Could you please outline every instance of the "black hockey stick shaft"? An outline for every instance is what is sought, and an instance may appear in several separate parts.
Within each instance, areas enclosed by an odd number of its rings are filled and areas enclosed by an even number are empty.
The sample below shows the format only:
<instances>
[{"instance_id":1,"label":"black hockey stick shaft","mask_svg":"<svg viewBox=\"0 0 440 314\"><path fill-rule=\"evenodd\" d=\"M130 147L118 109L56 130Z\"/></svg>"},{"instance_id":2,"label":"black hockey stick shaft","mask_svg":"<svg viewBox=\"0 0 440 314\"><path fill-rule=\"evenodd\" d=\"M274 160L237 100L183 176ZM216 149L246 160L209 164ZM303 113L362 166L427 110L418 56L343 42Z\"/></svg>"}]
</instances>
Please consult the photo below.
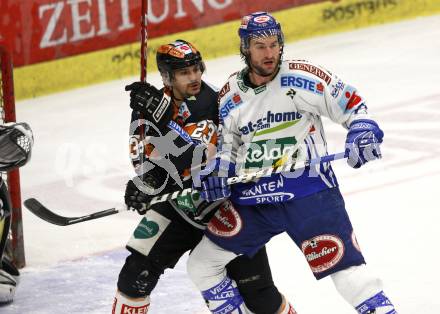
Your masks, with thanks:
<instances>
[{"instance_id":1,"label":"black hockey stick shaft","mask_svg":"<svg viewBox=\"0 0 440 314\"><path fill-rule=\"evenodd\" d=\"M147 54L148 36L147 27L148 19L147 21L148 5L148 1L146 0L142 0L141 5L141 34L140 57L140 79L142 82L146 82L147 76Z\"/></svg>"},{"instance_id":2,"label":"black hockey stick shaft","mask_svg":"<svg viewBox=\"0 0 440 314\"><path fill-rule=\"evenodd\" d=\"M34 198L30 198L24 201L25 207L40 218L50 223L61 226L65 226L100 218L126 211L126 206L124 205L119 208L111 208L86 215L77 217L69 217L61 216L53 212L36 199ZM236 177L232 177L228 179L228 184L234 184L248 181L277 173L283 173L301 169L305 167L348 157L345 153L341 152L336 154L320 157L307 161L294 164L289 164L275 169L271 168L260 171L254 173ZM193 193L193 192L190 188L157 196L153 198L146 208L154 204L174 199L180 196L184 196Z\"/></svg>"},{"instance_id":3,"label":"black hockey stick shaft","mask_svg":"<svg viewBox=\"0 0 440 314\"><path fill-rule=\"evenodd\" d=\"M148 21L147 17L148 9L148 0L142 0L141 5L140 33L141 37L140 52L140 82L146 82L147 78L147 52L148 38L147 25ZM142 142L145 137L145 124L142 122L144 118L142 112L139 115L139 135ZM145 153L146 152L142 151L140 157L141 164L145 159Z\"/></svg>"}]
</instances>

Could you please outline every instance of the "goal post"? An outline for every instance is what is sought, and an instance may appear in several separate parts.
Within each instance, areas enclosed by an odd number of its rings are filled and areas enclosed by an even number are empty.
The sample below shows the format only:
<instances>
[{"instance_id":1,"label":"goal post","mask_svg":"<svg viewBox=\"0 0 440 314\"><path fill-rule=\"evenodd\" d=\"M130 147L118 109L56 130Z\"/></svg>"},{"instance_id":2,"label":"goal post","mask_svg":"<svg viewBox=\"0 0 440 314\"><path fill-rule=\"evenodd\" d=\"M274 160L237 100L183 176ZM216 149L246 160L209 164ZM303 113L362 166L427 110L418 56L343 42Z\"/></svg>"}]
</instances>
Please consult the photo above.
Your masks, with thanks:
<instances>
[{"instance_id":1,"label":"goal post","mask_svg":"<svg viewBox=\"0 0 440 314\"><path fill-rule=\"evenodd\" d=\"M20 179L19 168L6 173L2 173L2 175L6 180L11 199L12 207L12 217L11 228L8 246L9 245L11 257L15 265L19 268L23 268L25 265L25 258L23 232L23 225L22 220ZM13 78L13 65L11 55L5 46L0 45L0 99L1 123L12 122L16 122L14 93Z\"/></svg>"}]
</instances>

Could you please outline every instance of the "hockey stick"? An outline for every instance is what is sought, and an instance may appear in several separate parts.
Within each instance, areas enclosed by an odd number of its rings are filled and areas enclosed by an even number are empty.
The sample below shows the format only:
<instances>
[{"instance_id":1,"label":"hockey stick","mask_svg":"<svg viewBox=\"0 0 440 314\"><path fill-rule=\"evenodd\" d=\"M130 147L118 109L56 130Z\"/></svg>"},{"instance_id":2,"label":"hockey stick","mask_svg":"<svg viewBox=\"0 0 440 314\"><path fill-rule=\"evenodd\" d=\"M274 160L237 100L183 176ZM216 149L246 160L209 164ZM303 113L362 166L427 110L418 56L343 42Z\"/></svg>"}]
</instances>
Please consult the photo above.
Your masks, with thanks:
<instances>
[{"instance_id":1,"label":"hockey stick","mask_svg":"<svg viewBox=\"0 0 440 314\"><path fill-rule=\"evenodd\" d=\"M140 65L141 69L140 73L140 80L145 83L147 76L147 35L147 20L148 4L147 0L142 0L141 9L141 36L140 59Z\"/></svg>"},{"instance_id":2,"label":"hockey stick","mask_svg":"<svg viewBox=\"0 0 440 314\"><path fill-rule=\"evenodd\" d=\"M148 5L148 0L142 0L141 7L141 20L140 24L141 28L141 34L140 57L140 82L146 82L147 76L147 43L148 45L147 37L148 39L147 27L148 19L147 21ZM140 133L139 135L142 142L145 137L145 126L143 122L143 116L141 113L139 117L140 118L139 123ZM143 164L145 157L143 150L140 155L140 162Z\"/></svg>"},{"instance_id":3,"label":"hockey stick","mask_svg":"<svg viewBox=\"0 0 440 314\"><path fill-rule=\"evenodd\" d=\"M40 218L52 224L61 226L65 226L70 225L103 217L115 214L126 210L126 206L119 208L112 208L90 214L84 216L74 217L69 217L61 216L53 212L42 204L35 198L29 198L24 201L24 206L33 213Z\"/></svg>"},{"instance_id":4,"label":"hockey stick","mask_svg":"<svg viewBox=\"0 0 440 314\"><path fill-rule=\"evenodd\" d=\"M313 159L292 164L287 164L277 168L268 168L252 173L241 175L242 176L231 177L227 179L227 185L231 185L239 183L245 183L257 179L264 177L271 176L272 174L287 173L301 169L310 166L344 158L348 157L345 152L319 157ZM182 190L169 193L154 197L146 207L147 209L152 205L192 194L193 190L191 188L187 188Z\"/></svg>"},{"instance_id":5,"label":"hockey stick","mask_svg":"<svg viewBox=\"0 0 440 314\"><path fill-rule=\"evenodd\" d=\"M117 208L112 208L96 212L88 215L76 217L69 217L61 216L53 212L34 198L30 198L24 201L25 207L40 218L48 222L56 225L65 226L74 224L99 218L119 213L127 210L125 204L121 207ZM291 172L296 170L303 169L308 166L310 166L345 158L348 156L343 152L339 153L316 158L308 161L301 162L294 164L288 164L278 168L269 168L257 172L236 177L232 177L227 180L228 185L247 182L256 179L274 174ZM151 205L171 200L194 193L190 187L186 189L161 195L154 197L146 207L147 209Z\"/></svg>"}]
</instances>

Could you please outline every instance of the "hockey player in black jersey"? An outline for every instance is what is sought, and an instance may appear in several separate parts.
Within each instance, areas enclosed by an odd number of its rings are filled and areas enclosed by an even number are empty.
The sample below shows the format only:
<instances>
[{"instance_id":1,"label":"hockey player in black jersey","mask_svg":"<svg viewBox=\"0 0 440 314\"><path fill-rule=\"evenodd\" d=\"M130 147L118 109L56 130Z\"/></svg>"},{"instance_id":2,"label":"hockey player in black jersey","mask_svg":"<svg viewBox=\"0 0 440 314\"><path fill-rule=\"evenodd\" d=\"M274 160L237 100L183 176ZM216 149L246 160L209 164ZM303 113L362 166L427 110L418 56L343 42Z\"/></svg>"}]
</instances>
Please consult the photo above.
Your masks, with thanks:
<instances>
[{"instance_id":1,"label":"hockey player in black jersey","mask_svg":"<svg viewBox=\"0 0 440 314\"><path fill-rule=\"evenodd\" d=\"M125 194L125 201L128 207L138 211L143 217L126 246L130 253L119 275L117 286L118 290L113 305L113 314L119 314L136 309L137 313L147 313L150 303L150 296L164 270L168 268L173 268L184 253L193 249L200 241L206 224L218 208L223 207L222 202L209 203L196 196L185 196L173 201L156 204L146 209L146 205L156 193L167 193L192 186L191 173L209 158L210 151L215 152L218 121L217 90L201 79L205 66L200 53L192 44L183 40L176 40L175 42L160 46L157 52L157 64L165 86L160 91L148 83L136 82L126 87L130 92L130 106L133 110L132 117L131 158L139 176L128 182ZM295 313L292 307L278 291L273 282L264 246L252 259L243 256L235 259L227 267L228 274L235 280L245 303L234 304L228 309L217 309L222 313L247 313L251 312L260 314ZM143 128L148 144L144 145L139 135ZM236 293L237 287L230 285L228 293ZM139 118L147 121L142 127L138 127Z\"/></svg>"},{"instance_id":2,"label":"hockey player in black jersey","mask_svg":"<svg viewBox=\"0 0 440 314\"><path fill-rule=\"evenodd\" d=\"M12 302L14 297L19 278L19 271L12 263L5 254L6 244L8 240L8 236L11 222L12 207L7 185L0 175L0 304L5 303ZM4 125L0 125L0 172L6 172L24 165L30 160L33 141L33 136L30 127L25 123L9 123Z\"/></svg>"}]
</instances>

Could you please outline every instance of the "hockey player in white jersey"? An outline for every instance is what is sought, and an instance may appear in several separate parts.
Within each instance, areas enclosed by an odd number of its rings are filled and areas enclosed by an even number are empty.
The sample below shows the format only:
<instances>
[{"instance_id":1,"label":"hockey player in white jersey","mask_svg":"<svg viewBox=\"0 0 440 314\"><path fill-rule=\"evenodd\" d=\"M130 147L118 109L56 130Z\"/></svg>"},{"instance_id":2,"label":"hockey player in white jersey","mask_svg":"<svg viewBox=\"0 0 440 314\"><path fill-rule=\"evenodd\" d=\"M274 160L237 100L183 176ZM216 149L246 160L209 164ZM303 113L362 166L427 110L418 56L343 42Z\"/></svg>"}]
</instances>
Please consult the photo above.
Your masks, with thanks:
<instances>
[{"instance_id":1,"label":"hockey player in white jersey","mask_svg":"<svg viewBox=\"0 0 440 314\"><path fill-rule=\"evenodd\" d=\"M4 125L0 125L0 171L5 172L24 165L30 160L33 141L33 136L30 127L25 123L9 123ZM6 244L8 237L11 221L11 217L12 205L7 187L2 177L0 177L0 304L5 303L12 302L14 297L19 277L19 271L11 262L5 254Z\"/></svg>"},{"instance_id":2,"label":"hockey player in white jersey","mask_svg":"<svg viewBox=\"0 0 440 314\"><path fill-rule=\"evenodd\" d=\"M220 92L219 105L221 131L217 157L200 174L201 183L194 180L194 188L201 190L203 198L210 201L229 197L229 205L222 208L209 223L203 239L190 257L188 264L189 275L208 301L208 306L213 313L220 304L230 302L221 291L222 282L229 280L223 266L240 253L251 256L275 235L285 231L302 251L314 275L318 279L330 276L342 297L360 313L392 314L397 313L383 290L381 280L369 271L359 247L330 163L323 163L290 173L274 175L255 181L228 186L225 181L228 177L323 156L327 154L327 146L321 116L325 116L348 130L345 146L350 167L358 168L370 161L381 157L379 146L384 134L378 125L368 113L365 101L354 87L346 83L324 68L303 60L282 60L284 39L280 24L267 12L257 12L243 18L239 31L241 42L240 50L247 67L231 76Z\"/></svg>"}]
</instances>

